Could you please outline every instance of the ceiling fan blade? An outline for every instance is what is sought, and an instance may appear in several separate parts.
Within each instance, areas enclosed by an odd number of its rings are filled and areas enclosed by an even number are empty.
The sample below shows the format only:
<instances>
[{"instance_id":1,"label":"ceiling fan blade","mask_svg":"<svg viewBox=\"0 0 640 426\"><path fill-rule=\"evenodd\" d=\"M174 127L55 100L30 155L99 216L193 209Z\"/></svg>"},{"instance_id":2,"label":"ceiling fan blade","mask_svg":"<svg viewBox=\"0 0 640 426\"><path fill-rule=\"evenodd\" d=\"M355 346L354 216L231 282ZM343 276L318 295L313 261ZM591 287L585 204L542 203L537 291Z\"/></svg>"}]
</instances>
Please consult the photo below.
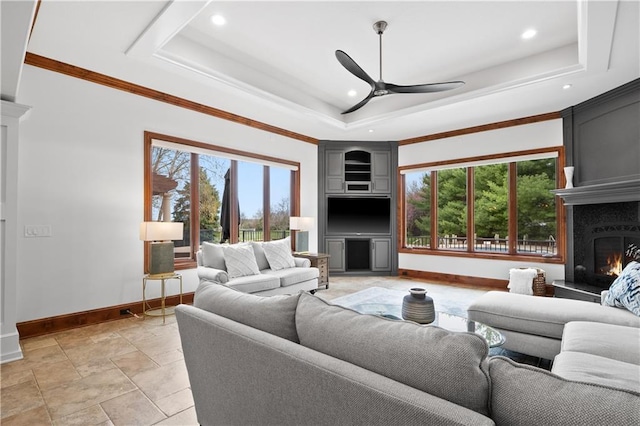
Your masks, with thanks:
<instances>
[{"instance_id":1,"label":"ceiling fan blade","mask_svg":"<svg viewBox=\"0 0 640 426\"><path fill-rule=\"evenodd\" d=\"M395 85L390 83L386 83L386 89L391 93L429 93L445 91L455 89L462 86L466 83L462 81L454 81L452 82L448 82L428 84L414 85Z\"/></svg>"},{"instance_id":2,"label":"ceiling fan blade","mask_svg":"<svg viewBox=\"0 0 640 426\"><path fill-rule=\"evenodd\" d=\"M367 97L366 97L361 101L357 104L345 111L340 114L347 114L355 111L359 109L369 102L372 98L376 96L374 93L374 90L372 90Z\"/></svg>"},{"instance_id":3,"label":"ceiling fan blade","mask_svg":"<svg viewBox=\"0 0 640 426\"><path fill-rule=\"evenodd\" d=\"M350 72L357 77L361 79L369 84L373 87L375 85L375 81L346 53L340 50L336 50L335 55L339 62Z\"/></svg>"}]
</instances>

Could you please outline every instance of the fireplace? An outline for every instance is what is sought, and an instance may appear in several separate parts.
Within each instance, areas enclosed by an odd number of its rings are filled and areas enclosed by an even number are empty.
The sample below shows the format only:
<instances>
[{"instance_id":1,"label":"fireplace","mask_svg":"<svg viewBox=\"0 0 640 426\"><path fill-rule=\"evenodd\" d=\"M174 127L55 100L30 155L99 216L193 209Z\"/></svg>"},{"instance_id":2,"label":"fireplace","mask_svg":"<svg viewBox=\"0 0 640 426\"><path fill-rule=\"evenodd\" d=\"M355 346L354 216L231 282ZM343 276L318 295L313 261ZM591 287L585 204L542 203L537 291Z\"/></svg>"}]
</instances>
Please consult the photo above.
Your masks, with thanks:
<instances>
[{"instance_id":1,"label":"fireplace","mask_svg":"<svg viewBox=\"0 0 640 426\"><path fill-rule=\"evenodd\" d=\"M601 289L607 289L630 260L625 257L625 251L630 244L640 245L640 202L621 202L615 203L580 205L573 207L573 262L568 262L566 273L567 279L576 283L589 284Z\"/></svg>"}]
</instances>

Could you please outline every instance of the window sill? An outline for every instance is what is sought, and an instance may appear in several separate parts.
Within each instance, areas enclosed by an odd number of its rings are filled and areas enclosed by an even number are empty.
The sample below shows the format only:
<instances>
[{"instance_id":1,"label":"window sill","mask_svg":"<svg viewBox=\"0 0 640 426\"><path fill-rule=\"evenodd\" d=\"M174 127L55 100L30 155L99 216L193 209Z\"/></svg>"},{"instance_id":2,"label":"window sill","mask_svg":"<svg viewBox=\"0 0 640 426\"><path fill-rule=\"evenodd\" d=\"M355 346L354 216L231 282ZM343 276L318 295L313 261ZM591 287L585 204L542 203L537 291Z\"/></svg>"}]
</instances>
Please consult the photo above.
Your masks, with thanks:
<instances>
[{"instance_id":1,"label":"window sill","mask_svg":"<svg viewBox=\"0 0 640 426\"><path fill-rule=\"evenodd\" d=\"M538 255L517 254L513 255L507 254L489 253L469 252L463 251L443 250L441 249L435 250L424 248L410 248L404 247L399 249L399 253L440 256L480 259L486 259L510 261L521 261L554 264L565 264L564 257L557 255L550 257L545 257Z\"/></svg>"}]
</instances>

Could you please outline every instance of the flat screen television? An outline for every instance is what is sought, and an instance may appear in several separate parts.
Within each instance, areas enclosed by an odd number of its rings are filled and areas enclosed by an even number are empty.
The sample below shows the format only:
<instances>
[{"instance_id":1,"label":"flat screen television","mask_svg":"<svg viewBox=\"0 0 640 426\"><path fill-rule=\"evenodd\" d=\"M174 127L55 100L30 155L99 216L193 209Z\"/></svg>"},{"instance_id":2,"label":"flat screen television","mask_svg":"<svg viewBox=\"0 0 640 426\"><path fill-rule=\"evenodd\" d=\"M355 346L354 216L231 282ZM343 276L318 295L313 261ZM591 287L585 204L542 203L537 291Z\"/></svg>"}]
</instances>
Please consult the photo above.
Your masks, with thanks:
<instances>
[{"instance_id":1,"label":"flat screen television","mask_svg":"<svg viewBox=\"0 0 640 426\"><path fill-rule=\"evenodd\" d=\"M380 197L328 197L327 216L327 234L390 234L391 230L391 202L390 198Z\"/></svg>"}]
</instances>

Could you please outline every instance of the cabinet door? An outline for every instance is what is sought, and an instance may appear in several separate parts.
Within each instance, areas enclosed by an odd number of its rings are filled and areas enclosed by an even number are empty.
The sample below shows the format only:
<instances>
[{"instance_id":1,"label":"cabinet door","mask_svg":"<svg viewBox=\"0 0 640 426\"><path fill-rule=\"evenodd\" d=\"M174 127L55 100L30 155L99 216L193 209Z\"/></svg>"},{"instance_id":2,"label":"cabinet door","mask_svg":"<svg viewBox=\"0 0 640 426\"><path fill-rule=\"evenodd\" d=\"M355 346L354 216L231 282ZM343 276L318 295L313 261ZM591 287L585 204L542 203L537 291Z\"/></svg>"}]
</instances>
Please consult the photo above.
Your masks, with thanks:
<instances>
[{"instance_id":1,"label":"cabinet door","mask_svg":"<svg viewBox=\"0 0 640 426\"><path fill-rule=\"evenodd\" d=\"M372 260L371 265L371 271L391 271L391 239L372 239L372 251L371 256Z\"/></svg>"},{"instance_id":2,"label":"cabinet door","mask_svg":"<svg viewBox=\"0 0 640 426\"><path fill-rule=\"evenodd\" d=\"M391 193L391 181L390 158L390 153L385 151L374 151L372 157L372 193Z\"/></svg>"},{"instance_id":3,"label":"cabinet door","mask_svg":"<svg viewBox=\"0 0 640 426\"><path fill-rule=\"evenodd\" d=\"M327 251L330 256L329 261L329 271L341 272L345 271L345 239L326 239L326 247Z\"/></svg>"},{"instance_id":4,"label":"cabinet door","mask_svg":"<svg viewBox=\"0 0 640 426\"><path fill-rule=\"evenodd\" d=\"M337 151L326 151L325 178L325 193L344 193L344 156L343 152Z\"/></svg>"}]
</instances>

